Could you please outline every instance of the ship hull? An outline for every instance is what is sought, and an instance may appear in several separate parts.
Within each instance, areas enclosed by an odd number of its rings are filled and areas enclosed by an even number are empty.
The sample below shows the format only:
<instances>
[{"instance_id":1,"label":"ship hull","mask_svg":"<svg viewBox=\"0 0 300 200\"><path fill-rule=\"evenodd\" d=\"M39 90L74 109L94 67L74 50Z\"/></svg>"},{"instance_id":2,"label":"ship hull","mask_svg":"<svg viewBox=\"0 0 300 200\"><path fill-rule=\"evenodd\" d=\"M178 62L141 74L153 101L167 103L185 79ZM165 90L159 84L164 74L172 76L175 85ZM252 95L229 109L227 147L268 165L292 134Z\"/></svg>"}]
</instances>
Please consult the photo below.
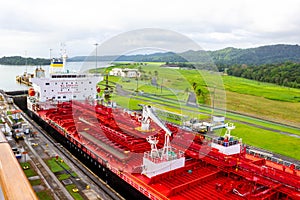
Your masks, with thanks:
<instances>
[{"instance_id":1,"label":"ship hull","mask_svg":"<svg viewBox=\"0 0 300 200\"><path fill-rule=\"evenodd\" d=\"M155 199L194 199L198 197L204 199L211 197L210 199L261 199L299 199L300 194L298 185L300 172L291 168L286 168L282 169L283 166L264 159L247 155L227 156L214 150L210 151L207 156L200 158L200 150L202 145L193 143L185 153L188 157L186 162L186 166L151 178L150 179L140 174L122 172L113 167L114 163L99 156L98 157L92 154L85 145L69 137L73 132L64 132L59 130L52 121L44 121L49 119L40 116L35 112L27 110L28 115L35 121L54 139L62 145L96 174L124 197L130 199ZM250 192L255 188L255 194Z\"/></svg>"},{"instance_id":2,"label":"ship hull","mask_svg":"<svg viewBox=\"0 0 300 200\"><path fill-rule=\"evenodd\" d=\"M59 143L83 163L100 178L122 196L127 199L149 199L113 172L106 166L105 162L100 163L97 159L95 159L89 154L84 151L84 148L79 148L56 130L32 111L27 109L26 112L30 117L32 119L47 132L47 134L57 142Z\"/></svg>"}]
</instances>

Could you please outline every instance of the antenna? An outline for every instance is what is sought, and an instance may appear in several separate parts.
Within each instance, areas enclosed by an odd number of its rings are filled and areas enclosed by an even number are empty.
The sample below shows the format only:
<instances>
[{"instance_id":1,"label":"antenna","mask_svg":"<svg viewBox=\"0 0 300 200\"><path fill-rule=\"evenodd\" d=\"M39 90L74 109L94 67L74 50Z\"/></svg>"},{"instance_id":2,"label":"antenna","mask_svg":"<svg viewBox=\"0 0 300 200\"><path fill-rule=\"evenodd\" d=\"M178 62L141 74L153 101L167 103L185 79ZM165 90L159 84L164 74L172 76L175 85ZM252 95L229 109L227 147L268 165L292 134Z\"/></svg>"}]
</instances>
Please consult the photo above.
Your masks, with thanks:
<instances>
[{"instance_id":1,"label":"antenna","mask_svg":"<svg viewBox=\"0 0 300 200\"><path fill-rule=\"evenodd\" d=\"M61 43L61 57L63 64L61 71L65 71L65 69L68 73L68 70L66 70L67 60L68 57L66 51L66 45L65 43Z\"/></svg>"},{"instance_id":2,"label":"antenna","mask_svg":"<svg viewBox=\"0 0 300 200\"><path fill-rule=\"evenodd\" d=\"M65 52L66 54L66 51L65 47L66 47L65 43L61 42L60 44L61 48L60 50L61 56L62 57Z\"/></svg>"}]
</instances>

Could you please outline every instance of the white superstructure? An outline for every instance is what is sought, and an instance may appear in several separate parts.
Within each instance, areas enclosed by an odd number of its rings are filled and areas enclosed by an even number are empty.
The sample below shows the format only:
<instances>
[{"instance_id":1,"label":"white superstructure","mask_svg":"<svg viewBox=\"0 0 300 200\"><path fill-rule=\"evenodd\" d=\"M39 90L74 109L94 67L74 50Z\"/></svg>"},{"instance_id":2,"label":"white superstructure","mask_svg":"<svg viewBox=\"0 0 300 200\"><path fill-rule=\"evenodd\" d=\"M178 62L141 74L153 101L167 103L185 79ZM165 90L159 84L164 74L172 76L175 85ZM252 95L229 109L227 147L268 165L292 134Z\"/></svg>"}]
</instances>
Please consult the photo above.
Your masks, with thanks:
<instances>
[{"instance_id":1,"label":"white superstructure","mask_svg":"<svg viewBox=\"0 0 300 200\"><path fill-rule=\"evenodd\" d=\"M49 103L54 102L58 102L74 100L82 101L83 100L95 100L97 93L97 83L103 80L103 77L90 74L79 74L74 72L70 72L65 68L66 64L67 55L65 53L62 55L62 59L51 59L51 63L49 71L50 72L49 77L37 76L31 79L32 84L32 88L29 89L28 106L29 109L33 109L35 107L44 107Z\"/></svg>"},{"instance_id":2,"label":"white superstructure","mask_svg":"<svg viewBox=\"0 0 300 200\"><path fill-rule=\"evenodd\" d=\"M100 77L87 75L88 74L80 74L66 73L64 74L60 73L50 74L50 78L31 78L32 86L35 92L35 95L40 102L44 102L48 100L52 100L67 101L74 99L75 100L84 100L88 98L96 99L96 84L100 81Z\"/></svg>"}]
</instances>

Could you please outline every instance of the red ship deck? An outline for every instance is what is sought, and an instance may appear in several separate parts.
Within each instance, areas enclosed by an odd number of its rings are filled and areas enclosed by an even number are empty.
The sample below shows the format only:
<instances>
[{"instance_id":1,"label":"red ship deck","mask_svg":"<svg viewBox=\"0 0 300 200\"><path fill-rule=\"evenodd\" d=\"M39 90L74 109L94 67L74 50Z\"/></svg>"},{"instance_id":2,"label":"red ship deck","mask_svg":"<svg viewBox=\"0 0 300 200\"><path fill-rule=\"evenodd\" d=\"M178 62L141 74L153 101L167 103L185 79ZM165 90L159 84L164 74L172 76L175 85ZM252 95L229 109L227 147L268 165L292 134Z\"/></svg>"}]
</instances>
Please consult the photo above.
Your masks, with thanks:
<instances>
[{"instance_id":1,"label":"red ship deck","mask_svg":"<svg viewBox=\"0 0 300 200\"><path fill-rule=\"evenodd\" d=\"M300 172L292 166L288 167L260 158L247 154L244 152L239 155L230 156L226 156L207 146L196 141L192 141L194 137L193 133L182 130L172 125L168 125L170 130L174 133L172 145L178 149L185 150L186 160L185 167L181 168L149 178L141 174L143 153L150 150L150 146L145 138L149 135L155 135L160 139L158 147L163 145L164 131L154 123L150 125L154 128L149 132L142 132L137 128L141 125L134 117L122 112L120 109L113 109L102 106L93 106L77 102L58 104L58 108L48 111L39 111L38 113L41 117L62 134L67 134L78 147L83 148L94 158L99 157L108 161L110 170L114 172L124 180L151 199L172 199L176 200L195 199L300 199Z\"/></svg>"}]
</instances>

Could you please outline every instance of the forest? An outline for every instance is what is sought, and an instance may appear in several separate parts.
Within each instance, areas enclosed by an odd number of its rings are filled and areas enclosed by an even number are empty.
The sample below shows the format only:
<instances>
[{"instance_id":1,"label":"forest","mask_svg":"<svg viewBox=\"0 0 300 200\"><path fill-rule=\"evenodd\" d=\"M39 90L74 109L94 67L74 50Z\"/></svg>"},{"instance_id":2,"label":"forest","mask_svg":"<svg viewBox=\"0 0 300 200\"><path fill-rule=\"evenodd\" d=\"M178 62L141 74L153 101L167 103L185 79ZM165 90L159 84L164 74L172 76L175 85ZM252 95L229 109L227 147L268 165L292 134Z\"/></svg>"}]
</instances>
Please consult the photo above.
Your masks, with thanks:
<instances>
[{"instance_id":1,"label":"forest","mask_svg":"<svg viewBox=\"0 0 300 200\"><path fill-rule=\"evenodd\" d=\"M0 64L5 65L49 65L50 63L49 59L39 58L34 58L28 57L30 58L26 58L19 56L15 56L7 57L3 56L5 57L0 58Z\"/></svg>"},{"instance_id":2,"label":"forest","mask_svg":"<svg viewBox=\"0 0 300 200\"><path fill-rule=\"evenodd\" d=\"M274 83L283 86L295 88L300 88L300 63L290 62L284 62L286 63L278 64L267 64L255 66L249 66L245 64L239 65L234 65L228 68L227 70L227 74L229 75L255 80L263 82Z\"/></svg>"}]
</instances>

